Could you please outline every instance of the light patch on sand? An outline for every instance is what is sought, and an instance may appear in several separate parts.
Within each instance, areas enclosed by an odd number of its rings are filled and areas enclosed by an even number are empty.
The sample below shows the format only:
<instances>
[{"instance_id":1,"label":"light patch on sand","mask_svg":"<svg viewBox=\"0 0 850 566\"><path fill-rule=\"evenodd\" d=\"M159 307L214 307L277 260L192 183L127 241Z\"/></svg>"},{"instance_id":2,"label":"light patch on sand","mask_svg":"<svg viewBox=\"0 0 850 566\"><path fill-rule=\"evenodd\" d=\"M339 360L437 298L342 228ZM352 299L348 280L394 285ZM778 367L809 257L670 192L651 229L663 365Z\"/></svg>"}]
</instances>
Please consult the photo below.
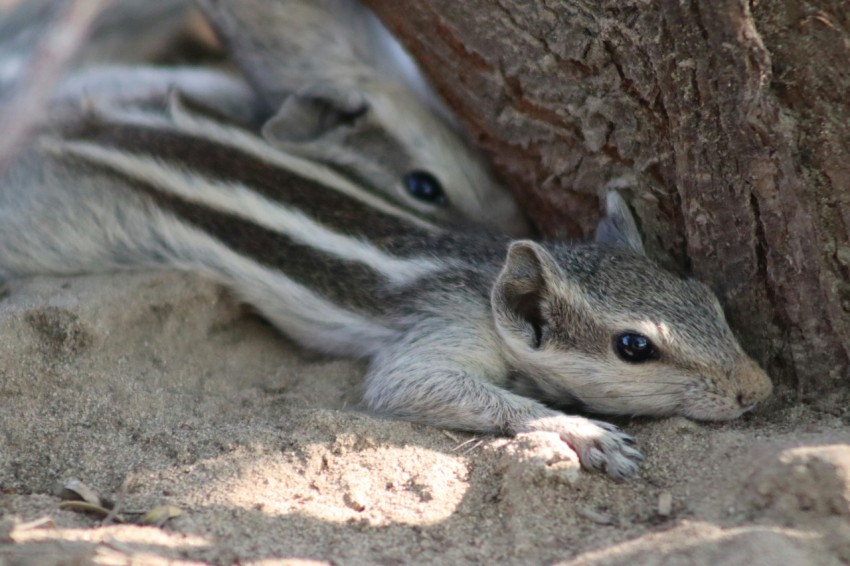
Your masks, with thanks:
<instances>
[{"instance_id":1,"label":"light patch on sand","mask_svg":"<svg viewBox=\"0 0 850 566\"><path fill-rule=\"evenodd\" d=\"M239 478L229 478L211 491L221 494L226 504L261 511L272 516L298 514L340 524L353 520L365 521L374 526L393 524L428 525L446 520L455 512L468 488L468 472L465 458L449 455L415 446L397 447L350 447L341 450L337 445L311 444L301 455L283 454L260 458L242 471Z\"/></svg>"},{"instance_id":2,"label":"light patch on sand","mask_svg":"<svg viewBox=\"0 0 850 566\"><path fill-rule=\"evenodd\" d=\"M662 563L657 557L663 554L668 560L664 563L727 563L744 564L753 559L753 549L759 549L759 560L752 564L805 564L807 555L806 544L822 538L822 534L807 530L772 526L747 526L731 528L724 528L709 522L684 521L678 526L665 532L648 534L632 540L582 554L570 562L571 566L599 566L603 564ZM814 559L811 564L820 563ZM671 556L680 560L670 560Z\"/></svg>"},{"instance_id":3,"label":"light patch on sand","mask_svg":"<svg viewBox=\"0 0 850 566\"><path fill-rule=\"evenodd\" d=\"M155 528L131 525L117 525L86 529L74 528L57 528L49 525L37 528L30 528L26 524L16 526L11 532L10 537L15 543L22 544L53 542L73 542L106 543L116 546L129 545L150 545L176 549L190 547L194 548L207 546L211 546L211 541L204 537L179 533L169 533L161 529Z\"/></svg>"}]
</instances>

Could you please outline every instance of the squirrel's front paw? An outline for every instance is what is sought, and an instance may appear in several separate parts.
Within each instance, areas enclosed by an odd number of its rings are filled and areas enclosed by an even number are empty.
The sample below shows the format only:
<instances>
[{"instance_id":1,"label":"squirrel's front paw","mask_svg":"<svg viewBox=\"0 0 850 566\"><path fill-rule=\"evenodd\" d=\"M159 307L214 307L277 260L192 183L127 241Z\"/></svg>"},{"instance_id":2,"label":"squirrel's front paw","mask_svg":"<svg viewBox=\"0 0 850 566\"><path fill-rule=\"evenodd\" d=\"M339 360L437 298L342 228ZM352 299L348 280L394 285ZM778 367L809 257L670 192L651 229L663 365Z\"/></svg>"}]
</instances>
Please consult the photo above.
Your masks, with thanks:
<instances>
[{"instance_id":1,"label":"squirrel's front paw","mask_svg":"<svg viewBox=\"0 0 850 566\"><path fill-rule=\"evenodd\" d=\"M634 439L615 426L608 423L580 417L563 415L536 419L526 424L523 428L525 432L538 431L555 432L576 452L583 467L589 469L604 471L614 479L620 480L630 477L637 473L639 463L644 459L640 452L634 448Z\"/></svg>"}]
</instances>

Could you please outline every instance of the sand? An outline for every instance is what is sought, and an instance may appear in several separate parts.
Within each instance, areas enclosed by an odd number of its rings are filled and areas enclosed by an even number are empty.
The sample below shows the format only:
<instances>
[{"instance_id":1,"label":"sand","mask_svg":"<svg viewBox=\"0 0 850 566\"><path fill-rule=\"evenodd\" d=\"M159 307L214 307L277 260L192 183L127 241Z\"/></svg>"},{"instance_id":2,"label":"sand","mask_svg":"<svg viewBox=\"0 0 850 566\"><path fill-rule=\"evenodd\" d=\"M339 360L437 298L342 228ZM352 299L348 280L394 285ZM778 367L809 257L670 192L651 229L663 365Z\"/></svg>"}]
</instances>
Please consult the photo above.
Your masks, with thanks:
<instances>
[{"instance_id":1,"label":"sand","mask_svg":"<svg viewBox=\"0 0 850 566\"><path fill-rule=\"evenodd\" d=\"M602 475L580 471L574 453L545 434L512 439L479 436L378 419L358 411L358 387L366 366L352 361L330 359L299 349L214 284L192 276L162 273L34 279L7 284L0 293L0 564L268 564L277 563L384 564L421 563L470 564L807 564L850 564L850 414L827 414L778 401L759 413L731 423L701 424L679 418L618 420L638 442L647 459L638 478L619 484ZM111 517L60 508L60 487L75 479L117 504ZM142 513L167 504L181 512L158 526L138 525Z\"/></svg>"}]
</instances>

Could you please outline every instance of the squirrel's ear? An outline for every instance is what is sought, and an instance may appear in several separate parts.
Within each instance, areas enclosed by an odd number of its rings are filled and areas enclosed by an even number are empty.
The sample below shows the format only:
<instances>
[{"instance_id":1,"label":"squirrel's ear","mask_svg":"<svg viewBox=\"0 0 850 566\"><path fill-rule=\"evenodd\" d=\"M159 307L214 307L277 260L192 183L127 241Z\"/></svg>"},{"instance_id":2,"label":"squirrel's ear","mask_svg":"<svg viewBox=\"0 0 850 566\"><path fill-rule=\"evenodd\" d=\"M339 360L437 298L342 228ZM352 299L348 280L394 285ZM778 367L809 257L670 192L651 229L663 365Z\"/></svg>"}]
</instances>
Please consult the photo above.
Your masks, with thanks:
<instances>
[{"instance_id":1,"label":"squirrel's ear","mask_svg":"<svg viewBox=\"0 0 850 566\"><path fill-rule=\"evenodd\" d=\"M645 251L642 238L630 209L618 192L612 190L606 194L606 212L596 229L594 241L602 243L617 247L627 248L645 256Z\"/></svg>"},{"instance_id":2,"label":"squirrel's ear","mask_svg":"<svg viewBox=\"0 0 850 566\"><path fill-rule=\"evenodd\" d=\"M563 278L563 274L548 251L537 243L527 240L520 240L511 244L503 268L494 285L491 298L496 322L503 335L507 332L513 335L517 335L529 345L538 348L548 325L545 319L544 307L552 298Z\"/></svg>"},{"instance_id":3,"label":"squirrel's ear","mask_svg":"<svg viewBox=\"0 0 850 566\"><path fill-rule=\"evenodd\" d=\"M277 113L263 125L262 134L265 140L273 145L277 143L301 143L314 141L341 127L351 125L368 110L368 104L364 96L354 91L344 91L330 87L318 89L315 87L286 97Z\"/></svg>"}]
</instances>

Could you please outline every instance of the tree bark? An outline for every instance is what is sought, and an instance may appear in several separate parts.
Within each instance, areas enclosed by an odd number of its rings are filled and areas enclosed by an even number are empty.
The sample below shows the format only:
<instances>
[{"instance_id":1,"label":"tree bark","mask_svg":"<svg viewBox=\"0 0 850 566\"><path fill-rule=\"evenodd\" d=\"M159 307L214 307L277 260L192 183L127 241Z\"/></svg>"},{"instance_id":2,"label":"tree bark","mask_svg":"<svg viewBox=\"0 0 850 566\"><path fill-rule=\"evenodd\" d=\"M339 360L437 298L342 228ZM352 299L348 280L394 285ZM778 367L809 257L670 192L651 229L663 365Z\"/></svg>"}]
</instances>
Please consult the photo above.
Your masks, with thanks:
<instances>
[{"instance_id":1,"label":"tree bark","mask_svg":"<svg viewBox=\"0 0 850 566\"><path fill-rule=\"evenodd\" d=\"M845 410L850 393L850 65L850 13L845 0L749 0L432 0L400 4L393 0L365 0L404 43L515 192L521 205L546 237L587 237L599 216L598 196L607 186L626 187L652 254L668 266L701 278L717 292L745 348L769 371L785 397L813 401L832 411Z\"/></svg>"}]
</instances>

